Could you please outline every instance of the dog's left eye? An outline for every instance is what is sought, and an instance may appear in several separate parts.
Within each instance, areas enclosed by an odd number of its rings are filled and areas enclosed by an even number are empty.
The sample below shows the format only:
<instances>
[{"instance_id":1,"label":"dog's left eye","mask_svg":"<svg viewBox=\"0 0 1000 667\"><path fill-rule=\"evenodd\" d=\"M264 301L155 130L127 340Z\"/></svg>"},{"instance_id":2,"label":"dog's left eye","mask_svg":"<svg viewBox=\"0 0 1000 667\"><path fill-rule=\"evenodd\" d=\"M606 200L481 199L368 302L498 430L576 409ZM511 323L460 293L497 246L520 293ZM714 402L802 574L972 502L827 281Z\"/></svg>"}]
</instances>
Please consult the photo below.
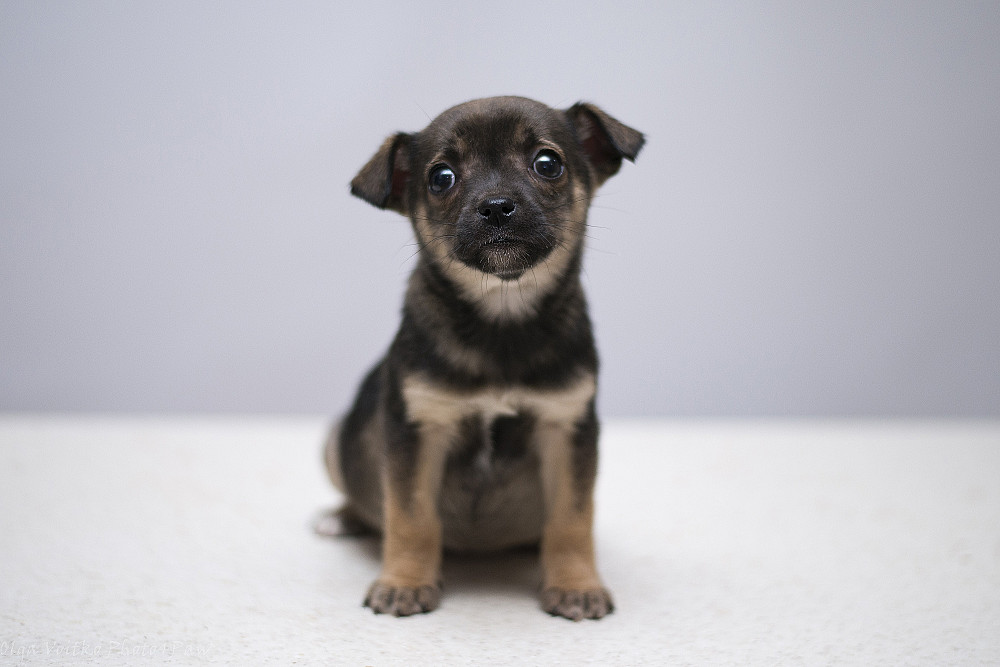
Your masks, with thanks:
<instances>
[{"instance_id":1,"label":"dog's left eye","mask_svg":"<svg viewBox=\"0 0 1000 667\"><path fill-rule=\"evenodd\" d=\"M456 176L453 170L446 165L437 165L431 172L429 178L429 186L431 191L437 194L443 193L452 187L456 180Z\"/></svg>"},{"instance_id":2,"label":"dog's left eye","mask_svg":"<svg viewBox=\"0 0 1000 667\"><path fill-rule=\"evenodd\" d=\"M551 150L546 149L539 152L535 158L533 164L534 171L541 176L550 179L558 178L563 172L563 165L561 160L557 154Z\"/></svg>"}]
</instances>

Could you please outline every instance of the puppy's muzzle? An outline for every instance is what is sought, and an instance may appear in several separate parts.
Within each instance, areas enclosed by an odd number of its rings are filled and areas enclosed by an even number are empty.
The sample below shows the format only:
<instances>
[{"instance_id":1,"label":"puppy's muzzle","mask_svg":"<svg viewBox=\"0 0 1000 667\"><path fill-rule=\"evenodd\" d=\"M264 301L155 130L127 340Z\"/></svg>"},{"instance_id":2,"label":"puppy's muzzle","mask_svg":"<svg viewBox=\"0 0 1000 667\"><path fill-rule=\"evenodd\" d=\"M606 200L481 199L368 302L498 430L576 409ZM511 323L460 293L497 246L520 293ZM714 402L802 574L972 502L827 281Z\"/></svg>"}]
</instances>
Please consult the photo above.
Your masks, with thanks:
<instances>
[{"instance_id":1,"label":"puppy's muzzle","mask_svg":"<svg viewBox=\"0 0 1000 667\"><path fill-rule=\"evenodd\" d=\"M515 196L512 192L494 191L474 198L460 217L454 248L455 256L466 264L506 280L514 279L546 257L556 244L556 239L541 208L527 196Z\"/></svg>"}]
</instances>

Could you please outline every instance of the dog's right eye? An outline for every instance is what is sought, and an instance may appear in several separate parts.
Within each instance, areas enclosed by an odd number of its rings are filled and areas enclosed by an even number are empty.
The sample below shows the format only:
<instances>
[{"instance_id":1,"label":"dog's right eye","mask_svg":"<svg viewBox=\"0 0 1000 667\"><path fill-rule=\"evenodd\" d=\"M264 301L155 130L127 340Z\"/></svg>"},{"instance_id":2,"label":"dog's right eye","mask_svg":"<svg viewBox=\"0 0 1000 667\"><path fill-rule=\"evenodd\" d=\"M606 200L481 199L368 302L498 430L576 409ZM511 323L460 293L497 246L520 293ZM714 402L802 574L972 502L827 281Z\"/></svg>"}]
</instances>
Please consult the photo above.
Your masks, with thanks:
<instances>
[{"instance_id":1,"label":"dog's right eye","mask_svg":"<svg viewBox=\"0 0 1000 667\"><path fill-rule=\"evenodd\" d=\"M446 165L438 165L431 171L429 179L429 187L432 192L439 194L448 190L455 184L456 176L453 170Z\"/></svg>"},{"instance_id":2,"label":"dog's right eye","mask_svg":"<svg viewBox=\"0 0 1000 667\"><path fill-rule=\"evenodd\" d=\"M561 160L558 155L553 150L545 149L538 153L533 162L533 168L536 173L545 178L550 179L558 178L563 172L563 165Z\"/></svg>"}]
</instances>

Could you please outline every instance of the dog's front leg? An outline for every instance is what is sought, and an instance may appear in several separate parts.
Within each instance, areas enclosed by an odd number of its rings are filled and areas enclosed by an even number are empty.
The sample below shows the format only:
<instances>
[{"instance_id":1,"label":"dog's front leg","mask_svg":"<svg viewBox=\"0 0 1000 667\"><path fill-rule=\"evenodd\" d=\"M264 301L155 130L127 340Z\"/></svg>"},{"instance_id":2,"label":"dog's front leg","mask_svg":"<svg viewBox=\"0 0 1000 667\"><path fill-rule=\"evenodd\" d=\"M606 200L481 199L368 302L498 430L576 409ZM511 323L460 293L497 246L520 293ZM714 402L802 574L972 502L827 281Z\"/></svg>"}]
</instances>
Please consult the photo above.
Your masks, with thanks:
<instances>
[{"instance_id":1,"label":"dog's front leg","mask_svg":"<svg viewBox=\"0 0 1000 667\"><path fill-rule=\"evenodd\" d=\"M541 558L544 577L542 599L543 608L551 614L577 620L584 618L600 618L614 610L611 595L603 586L596 569L592 529L593 519L593 491L596 473L597 422L592 413L581 423L542 422L539 426L538 441L547 514L541 545Z\"/></svg>"},{"instance_id":2,"label":"dog's front leg","mask_svg":"<svg viewBox=\"0 0 1000 667\"><path fill-rule=\"evenodd\" d=\"M453 435L449 427L423 424L415 427L416 438L404 444L389 444L387 454L389 458L383 477L384 501L383 570L368 592L365 604L377 613L387 613L402 616L431 611L438 607L441 595L440 574L442 545L441 538L442 529L437 504L447 449Z\"/></svg>"}]
</instances>

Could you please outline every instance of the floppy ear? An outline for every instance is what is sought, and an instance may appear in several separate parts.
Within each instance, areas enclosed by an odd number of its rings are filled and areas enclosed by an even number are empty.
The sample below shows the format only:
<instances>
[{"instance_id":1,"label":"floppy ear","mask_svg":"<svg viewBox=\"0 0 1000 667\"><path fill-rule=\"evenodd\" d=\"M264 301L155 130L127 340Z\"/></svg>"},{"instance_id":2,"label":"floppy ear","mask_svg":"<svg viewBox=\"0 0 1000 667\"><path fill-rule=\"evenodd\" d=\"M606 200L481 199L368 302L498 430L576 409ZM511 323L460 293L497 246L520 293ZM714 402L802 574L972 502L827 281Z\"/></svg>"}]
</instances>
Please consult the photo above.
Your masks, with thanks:
<instances>
[{"instance_id":1,"label":"floppy ear","mask_svg":"<svg viewBox=\"0 0 1000 667\"><path fill-rule=\"evenodd\" d=\"M577 133L577 138L593 169L596 177L595 185L599 185L619 171L623 157L633 162L646 140L641 133L623 124L607 114L593 104L579 102L566 110L566 114Z\"/></svg>"},{"instance_id":2,"label":"floppy ear","mask_svg":"<svg viewBox=\"0 0 1000 667\"><path fill-rule=\"evenodd\" d=\"M351 193L379 208L395 210L403 215L407 215L406 186L410 176L409 167L409 147L412 135L404 133L398 133L387 138L376 153L351 181Z\"/></svg>"}]
</instances>

